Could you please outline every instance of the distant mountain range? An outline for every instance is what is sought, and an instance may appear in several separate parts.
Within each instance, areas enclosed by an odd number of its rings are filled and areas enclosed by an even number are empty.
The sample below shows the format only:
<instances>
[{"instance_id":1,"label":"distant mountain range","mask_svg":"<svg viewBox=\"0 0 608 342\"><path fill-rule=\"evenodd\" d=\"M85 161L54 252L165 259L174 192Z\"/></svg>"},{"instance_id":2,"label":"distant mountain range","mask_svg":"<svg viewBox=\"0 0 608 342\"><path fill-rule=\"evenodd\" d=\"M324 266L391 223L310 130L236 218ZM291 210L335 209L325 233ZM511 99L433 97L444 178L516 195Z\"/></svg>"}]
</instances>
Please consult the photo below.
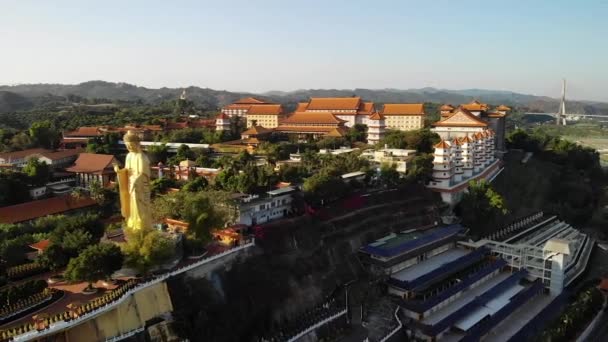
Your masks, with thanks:
<instances>
[{"instance_id":1,"label":"distant mountain range","mask_svg":"<svg viewBox=\"0 0 608 342\"><path fill-rule=\"evenodd\" d=\"M289 92L273 91L259 94L232 92L192 86L185 88L189 99L205 110L215 110L242 97L249 96L256 96L287 105L290 109L299 101L304 101L310 97L357 96L379 103L400 102L425 102L458 104L470 102L473 98L494 105L505 104L523 110L537 112L557 112L560 100L548 97L530 95L506 91L478 89L454 90L427 88L401 90L397 89L308 89ZM50 84L29 84L9 86L0 86L0 112L14 112L32 109L39 106L76 102L78 98L95 99L106 99L110 101L124 101L154 104L178 98L184 88L168 88L152 89L124 83L114 83L102 81L90 81L74 85ZM608 114L608 103L585 101L567 101L567 110L571 113Z\"/></svg>"}]
</instances>

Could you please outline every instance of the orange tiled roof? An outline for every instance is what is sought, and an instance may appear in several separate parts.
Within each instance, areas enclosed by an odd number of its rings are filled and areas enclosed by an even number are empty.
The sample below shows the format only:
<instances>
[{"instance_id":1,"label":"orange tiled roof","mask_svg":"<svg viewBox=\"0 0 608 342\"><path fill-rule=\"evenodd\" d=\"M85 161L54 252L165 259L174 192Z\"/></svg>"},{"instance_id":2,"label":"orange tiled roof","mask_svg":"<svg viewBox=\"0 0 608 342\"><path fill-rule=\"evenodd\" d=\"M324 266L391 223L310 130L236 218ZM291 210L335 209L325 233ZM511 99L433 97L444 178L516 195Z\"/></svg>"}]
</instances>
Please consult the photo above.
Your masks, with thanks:
<instances>
[{"instance_id":1,"label":"orange tiled roof","mask_svg":"<svg viewBox=\"0 0 608 342\"><path fill-rule=\"evenodd\" d=\"M473 139L472 141L468 134L465 137L461 138L461 143L472 143Z\"/></svg>"},{"instance_id":2,"label":"orange tiled roof","mask_svg":"<svg viewBox=\"0 0 608 342\"><path fill-rule=\"evenodd\" d=\"M300 104L299 102L295 111L296 112L303 112L307 109L308 105L308 102L301 102Z\"/></svg>"},{"instance_id":3,"label":"orange tiled roof","mask_svg":"<svg viewBox=\"0 0 608 342\"><path fill-rule=\"evenodd\" d=\"M376 112L374 112L369 118L369 120L383 120L384 118L380 113Z\"/></svg>"},{"instance_id":4,"label":"orange tiled roof","mask_svg":"<svg viewBox=\"0 0 608 342\"><path fill-rule=\"evenodd\" d=\"M506 114L495 112L493 113L486 113L486 116L492 118L501 118L506 116Z\"/></svg>"},{"instance_id":5,"label":"orange tiled roof","mask_svg":"<svg viewBox=\"0 0 608 342\"><path fill-rule=\"evenodd\" d=\"M236 109L234 110L243 109L247 110L253 105L249 104L229 104L231 105L224 106L223 109Z\"/></svg>"},{"instance_id":6,"label":"orange tiled roof","mask_svg":"<svg viewBox=\"0 0 608 342\"><path fill-rule=\"evenodd\" d=\"M96 205L96 202L92 199L88 197L84 197L77 199L69 195L56 197L34 201L24 203L0 208L0 223L17 223L32 220L44 216L63 213L72 210Z\"/></svg>"},{"instance_id":7,"label":"orange tiled roof","mask_svg":"<svg viewBox=\"0 0 608 342\"><path fill-rule=\"evenodd\" d=\"M199 120L190 121L186 122L186 126L190 128L197 128L210 127L214 127L215 125L215 119L197 119Z\"/></svg>"},{"instance_id":8,"label":"orange tiled roof","mask_svg":"<svg viewBox=\"0 0 608 342\"><path fill-rule=\"evenodd\" d=\"M229 116L226 114L222 112L216 117L216 121L218 119L226 120L224 119L229 119Z\"/></svg>"},{"instance_id":9,"label":"orange tiled roof","mask_svg":"<svg viewBox=\"0 0 608 342\"><path fill-rule=\"evenodd\" d=\"M462 104L461 107L466 109L470 111L484 111L488 109L488 105L480 102L477 100L475 100L467 104Z\"/></svg>"},{"instance_id":10,"label":"orange tiled roof","mask_svg":"<svg viewBox=\"0 0 608 342\"><path fill-rule=\"evenodd\" d=\"M307 110L329 110L327 111L336 110L358 110L360 106L361 101L361 97L347 97L341 98L335 97L333 98L311 98L307 108Z\"/></svg>"},{"instance_id":11,"label":"orange tiled roof","mask_svg":"<svg viewBox=\"0 0 608 342\"><path fill-rule=\"evenodd\" d=\"M40 148L33 148L35 149L30 149L19 151L0 153L0 158L7 160L21 159L30 156L52 151L46 149Z\"/></svg>"},{"instance_id":12,"label":"orange tiled roof","mask_svg":"<svg viewBox=\"0 0 608 342\"><path fill-rule=\"evenodd\" d=\"M331 137L343 137L345 134L345 130L341 128L334 128L326 134L326 136Z\"/></svg>"},{"instance_id":13,"label":"orange tiled roof","mask_svg":"<svg viewBox=\"0 0 608 342\"><path fill-rule=\"evenodd\" d=\"M77 148L75 149L67 149L59 151L50 152L46 152L40 153L40 155L47 158L51 160L57 160L73 156L76 156L84 151L85 150L81 148Z\"/></svg>"},{"instance_id":14,"label":"orange tiled roof","mask_svg":"<svg viewBox=\"0 0 608 342\"><path fill-rule=\"evenodd\" d=\"M307 126L303 125L301 126L279 126L273 130L277 132L294 133L324 133L326 134L336 130L342 134L346 132L346 127L312 126Z\"/></svg>"},{"instance_id":15,"label":"orange tiled roof","mask_svg":"<svg viewBox=\"0 0 608 342\"><path fill-rule=\"evenodd\" d=\"M164 128L160 125L143 125L142 128L146 129L144 130L157 131L162 131L163 129Z\"/></svg>"},{"instance_id":16,"label":"orange tiled roof","mask_svg":"<svg viewBox=\"0 0 608 342\"><path fill-rule=\"evenodd\" d=\"M445 104L440 107L441 112L442 111L451 111L455 109L451 104Z\"/></svg>"},{"instance_id":17,"label":"orange tiled roof","mask_svg":"<svg viewBox=\"0 0 608 342\"><path fill-rule=\"evenodd\" d=\"M347 121L335 117L333 114L325 112L297 112L284 119L281 123L281 125L296 125L317 124L338 125L343 123Z\"/></svg>"},{"instance_id":18,"label":"orange tiled roof","mask_svg":"<svg viewBox=\"0 0 608 342\"><path fill-rule=\"evenodd\" d=\"M452 139L451 143L455 145L457 145L457 146L462 144L460 140L459 139L455 137L456 138Z\"/></svg>"},{"instance_id":19,"label":"orange tiled roof","mask_svg":"<svg viewBox=\"0 0 608 342\"><path fill-rule=\"evenodd\" d=\"M51 243L50 239L45 239L30 245L28 246L30 247L37 250L42 251L46 250Z\"/></svg>"},{"instance_id":20,"label":"orange tiled roof","mask_svg":"<svg viewBox=\"0 0 608 342\"><path fill-rule=\"evenodd\" d=\"M100 127L79 127L79 128L73 131L63 133L64 136L73 137L71 136L77 137L81 136L82 137L91 137L100 136L104 134L100 131Z\"/></svg>"},{"instance_id":21,"label":"orange tiled roof","mask_svg":"<svg viewBox=\"0 0 608 342\"><path fill-rule=\"evenodd\" d=\"M510 111L511 109L510 107L503 105L501 105L497 107L496 110L503 111Z\"/></svg>"},{"instance_id":22,"label":"orange tiled roof","mask_svg":"<svg viewBox=\"0 0 608 342\"><path fill-rule=\"evenodd\" d=\"M450 147L450 146L446 141L442 139L438 144L434 145L435 148L439 148L446 149Z\"/></svg>"},{"instance_id":23,"label":"orange tiled roof","mask_svg":"<svg viewBox=\"0 0 608 342\"><path fill-rule=\"evenodd\" d=\"M424 115L424 109L422 103L416 103L400 104L395 103L391 104L385 104L380 114L387 115Z\"/></svg>"},{"instance_id":24,"label":"orange tiled roof","mask_svg":"<svg viewBox=\"0 0 608 342\"><path fill-rule=\"evenodd\" d=\"M243 135L258 135L271 133L273 131L270 129L264 128L263 126L257 125L251 127L245 131L240 134Z\"/></svg>"},{"instance_id":25,"label":"orange tiled roof","mask_svg":"<svg viewBox=\"0 0 608 342\"><path fill-rule=\"evenodd\" d=\"M472 114L469 110L460 107L448 116L444 118L438 122L434 123L433 126L446 127L446 126L453 127L487 127L487 123Z\"/></svg>"},{"instance_id":26,"label":"orange tiled roof","mask_svg":"<svg viewBox=\"0 0 608 342\"><path fill-rule=\"evenodd\" d=\"M76 161L74 165L65 170L70 172L91 173L101 173L112 168L112 163L117 159L112 155L101 154L85 153L81 153Z\"/></svg>"},{"instance_id":27,"label":"orange tiled roof","mask_svg":"<svg viewBox=\"0 0 608 342\"><path fill-rule=\"evenodd\" d=\"M252 97L248 97L236 101L232 104L268 104L269 102Z\"/></svg>"},{"instance_id":28,"label":"orange tiled roof","mask_svg":"<svg viewBox=\"0 0 608 342\"><path fill-rule=\"evenodd\" d=\"M262 105L252 105L249 109L247 113L247 115L279 115L283 113L282 105L278 104L264 104Z\"/></svg>"},{"instance_id":29,"label":"orange tiled roof","mask_svg":"<svg viewBox=\"0 0 608 342\"><path fill-rule=\"evenodd\" d=\"M374 103L372 102L363 102L360 107L358 111L358 114L366 114L364 115L370 114L374 112Z\"/></svg>"}]
</instances>

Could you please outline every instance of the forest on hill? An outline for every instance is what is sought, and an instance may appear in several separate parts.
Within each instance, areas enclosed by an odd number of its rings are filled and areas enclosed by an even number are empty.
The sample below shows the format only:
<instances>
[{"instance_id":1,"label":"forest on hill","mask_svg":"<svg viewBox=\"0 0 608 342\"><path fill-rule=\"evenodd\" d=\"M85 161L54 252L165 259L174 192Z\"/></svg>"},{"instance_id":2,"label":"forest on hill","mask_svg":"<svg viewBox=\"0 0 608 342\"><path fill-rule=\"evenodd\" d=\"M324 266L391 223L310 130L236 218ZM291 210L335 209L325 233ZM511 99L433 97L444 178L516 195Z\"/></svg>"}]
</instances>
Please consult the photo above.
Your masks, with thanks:
<instances>
[{"instance_id":1,"label":"forest on hill","mask_svg":"<svg viewBox=\"0 0 608 342\"><path fill-rule=\"evenodd\" d=\"M507 91L499 91L479 89L451 90L428 88L402 90L396 89L312 89L289 92L275 91L259 94L233 92L192 86L185 88L166 88L153 89L125 83L116 83L101 81L90 81L74 85L52 84L29 84L10 86L0 86L0 113L15 112L78 103L84 100L113 103L124 102L153 105L178 98L181 92L185 89L189 100L193 101L196 106L204 110L213 111L244 96L255 96L286 105L289 109L297 103L310 97L351 96L358 96L377 103L401 102L405 103L413 102L448 103L457 104L469 102L474 98L493 105L504 104L535 112L554 112L558 110L559 100L547 97L523 94ZM568 101L568 110L574 113L603 114L608 115L608 103L581 101Z\"/></svg>"}]
</instances>

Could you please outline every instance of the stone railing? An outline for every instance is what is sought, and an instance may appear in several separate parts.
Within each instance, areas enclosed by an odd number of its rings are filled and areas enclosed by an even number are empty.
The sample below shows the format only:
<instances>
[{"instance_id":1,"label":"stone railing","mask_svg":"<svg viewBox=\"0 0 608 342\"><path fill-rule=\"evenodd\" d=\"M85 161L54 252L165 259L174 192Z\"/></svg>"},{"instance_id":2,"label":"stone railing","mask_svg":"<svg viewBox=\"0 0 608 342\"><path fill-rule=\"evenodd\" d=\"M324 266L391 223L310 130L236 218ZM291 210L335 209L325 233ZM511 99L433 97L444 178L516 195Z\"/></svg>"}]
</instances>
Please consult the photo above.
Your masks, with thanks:
<instances>
[{"instance_id":1,"label":"stone railing","mask_svg":"<svg viewBox=\"0 0 608 342\"><path fill-rule=\"evenodd\" d=\"M146 329L144 327L140 327L140 328L135 329L127 332L123 334L110 338L106 339L105 342L117 342L135 335L138 333L142 332Z\"/></svg>"},{"instance_id":2,"label":"stone railing","mask_svg":"<svg viewBox=\"0 0 608 342\"><path fill-rule=\"evenodd\" d=\"M402 329L403 325L401 321L398 316L399 311L401 307L397 307L395 310L394 315L395 318L397 323L397 326L386 334L386 335L379 340L379 342L385 342L387 341L399 331ZM364 342L369 342L369 338L365 338Z\"/></svg>"},{"instance_id":3,"label":"stone railing","mask_svg":"<svg viewBox=\"0 0 608 342\"><path fill-rule=\"evenodd\" d=\"M531 215L521 218L516 221L497 231L485 237L485 239L492 240L497 240L507 234L513 233L542 218L544 214L542 211Z\"/></svg>"},{"instance_id":4,"label":"stone railing","mask_svg":"<svg viewBox=\"0 0 608 342\"><path fill-rule=\"evenodd\" d=\"M243 245L236 247L160 275L136 281L132 280L107 294L75 309L58 314L46 320L42 327L34 328L34 324L27 324L6 330L0 331L0 341L10 340L11 341L28 341L34 339L38 339L76 325L97 316L114 309L132 295L136 292L164 281L168 278L187 271L205 264L219 259L227 255L235 253L255 245L255 240L253 239Z\"/></svg>"},{"instance_id":5,"label":"stone railing","mask_svg":"<svg viewBox=\"0 0 608 342\"><path fill-rule=\"evenodd\" d=\"M288 342L292 342L296 341L300 338L311 332L316 329L342 316L346 314L348 309L344 308L343 310L312 325L287 340Z\"/></svg>"},{"instance_id":6,"label":"stone railing","mask_svg":"<svg viewBox=\"0 0 608 342\"><path fill-rule=\"evenodd\" d=\"M65 183L74 182L77 180L76 177L72 177L70 178L64 178L54 182L49 182L44 185L46 186L51 186Z\"/></svg>"},{"instance_id":7,"label":"stone railing","mask_svg":"<svg viewBox=\"0 0 608 342\"><path fill-rule=\"evenodd\" d=\"M3 322L8 319L42 304L51 300L54 296L55 290L46 288L43 292L41 292L33 295L27 298L18 301L12 305L3 307L0 311L0 322Z\"/></svg>"}]
</instances>

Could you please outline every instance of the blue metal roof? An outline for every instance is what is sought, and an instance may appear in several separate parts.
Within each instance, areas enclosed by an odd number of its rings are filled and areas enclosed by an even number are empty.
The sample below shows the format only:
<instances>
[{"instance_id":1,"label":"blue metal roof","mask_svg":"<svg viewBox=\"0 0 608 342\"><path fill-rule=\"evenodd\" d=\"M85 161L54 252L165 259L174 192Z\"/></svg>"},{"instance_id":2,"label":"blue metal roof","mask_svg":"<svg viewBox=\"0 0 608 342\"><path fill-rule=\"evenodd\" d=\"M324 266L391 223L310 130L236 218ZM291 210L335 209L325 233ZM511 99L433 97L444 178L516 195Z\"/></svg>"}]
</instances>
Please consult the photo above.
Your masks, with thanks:
<instances>
[{"instance_id":1,"label":"blue metal roof","mask_svg":"<svg viewBox=\"0 0 608 342\"><path fill-rule=\"evenodd\" d=\"M401 244L390 248L383 248L383 245L373 246L370 244L361 248L361 251L371 254L387 258L391 257L414 250L423 246L443 239L455 235L464 231L463 227L458 224L452 225L443 228L439 228L434 231L428 233L419 238L405 241Z\"/></svg>"}]
</instances>

